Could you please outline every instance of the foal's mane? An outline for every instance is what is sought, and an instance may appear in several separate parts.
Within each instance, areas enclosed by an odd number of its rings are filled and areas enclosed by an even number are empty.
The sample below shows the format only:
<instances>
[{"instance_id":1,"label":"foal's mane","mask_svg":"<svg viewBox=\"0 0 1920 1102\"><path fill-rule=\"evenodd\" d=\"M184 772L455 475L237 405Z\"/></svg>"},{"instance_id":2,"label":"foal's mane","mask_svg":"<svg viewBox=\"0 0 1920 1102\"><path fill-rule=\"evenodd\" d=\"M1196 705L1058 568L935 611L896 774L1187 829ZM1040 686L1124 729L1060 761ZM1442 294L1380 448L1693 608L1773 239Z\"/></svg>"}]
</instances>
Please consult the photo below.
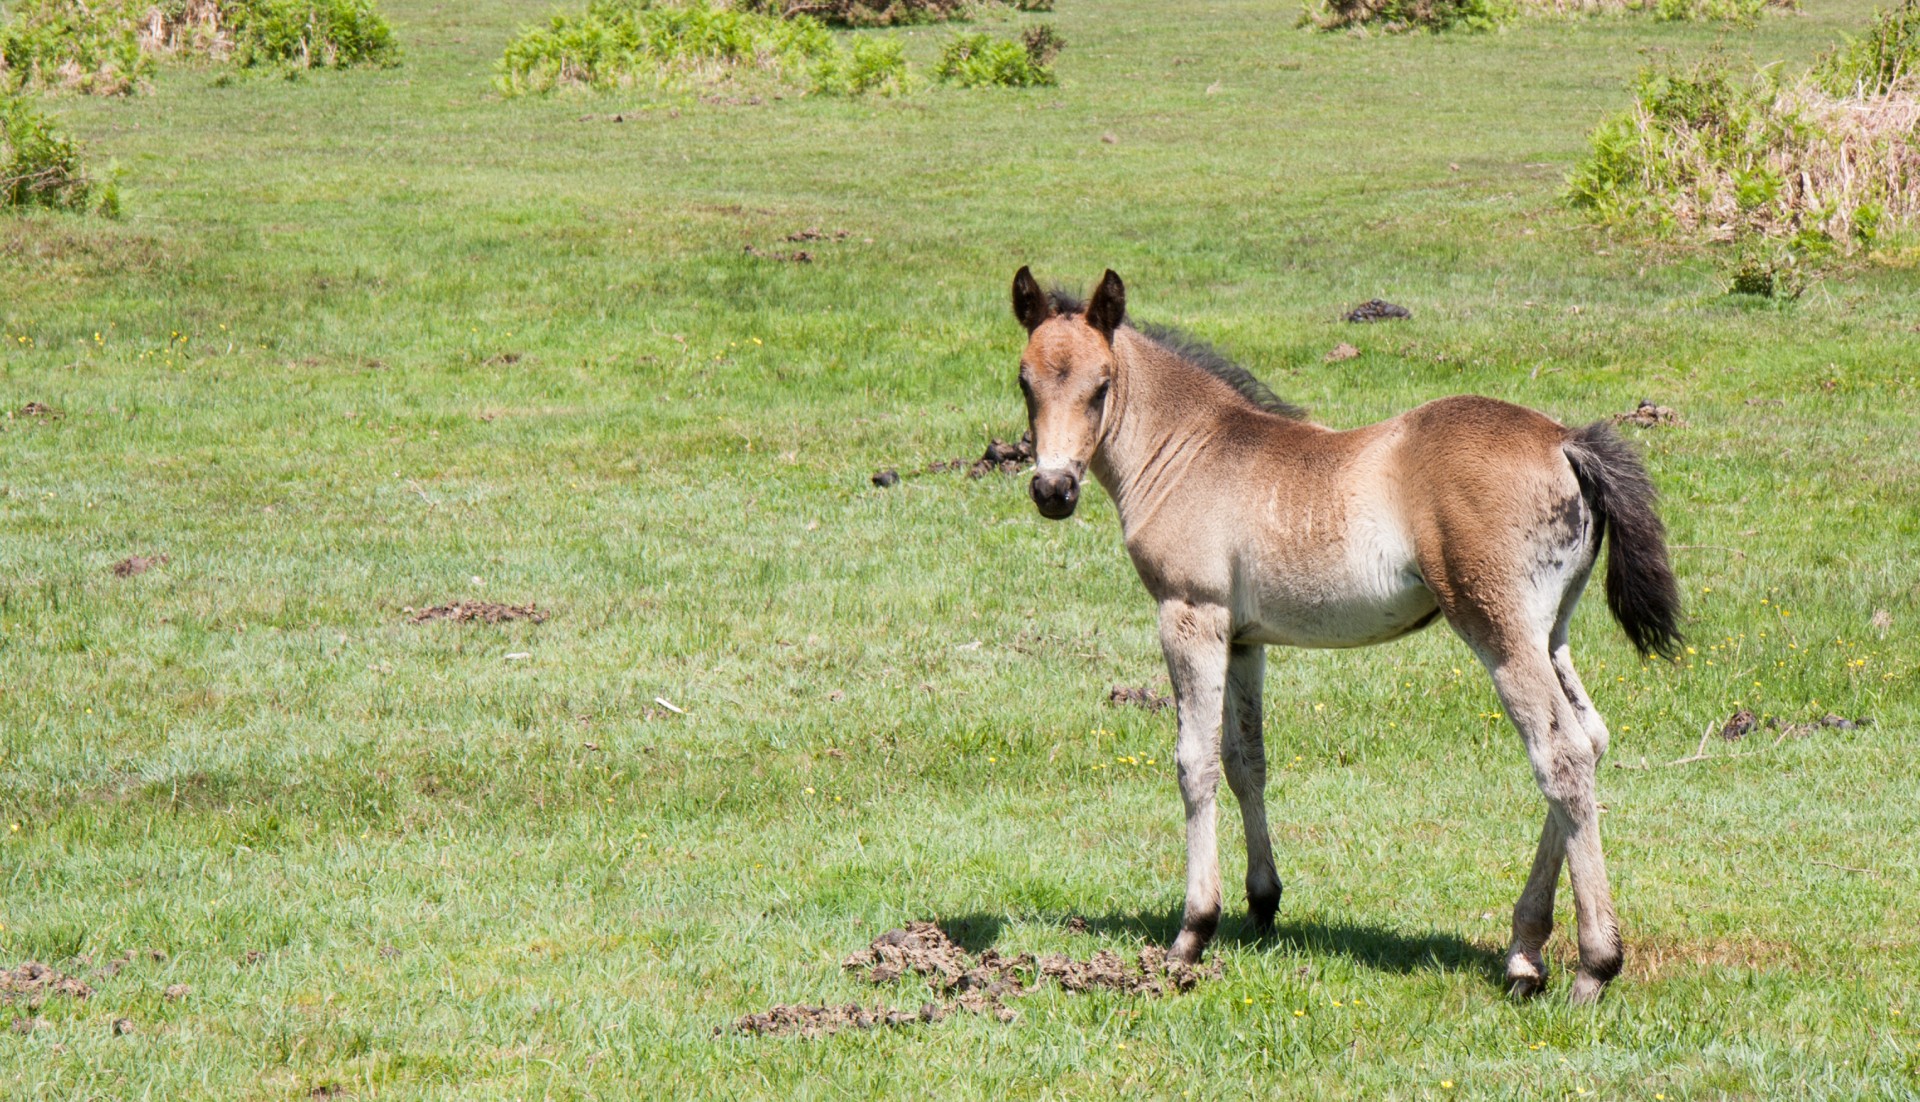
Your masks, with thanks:
<instances>
[{"instance_id":1,"label":"foal's mane","mask_svg":"<svg viewBox=\"0 0 1920 1102\"><path fill-rule=\"evenodd\" d=\"M1260 380L1208 342L1174 327L1133 323L1127 319L1122 321L1163 350L1229 384L1241 398L1260 411L1295 420L1306 420L1307 410L1280 398ZM1070 291L1056 288L1049 291L1049 301L1056 313L1070 315L1082 314L1085 310L1085 302Z\"/></svg>"}]
</instances>

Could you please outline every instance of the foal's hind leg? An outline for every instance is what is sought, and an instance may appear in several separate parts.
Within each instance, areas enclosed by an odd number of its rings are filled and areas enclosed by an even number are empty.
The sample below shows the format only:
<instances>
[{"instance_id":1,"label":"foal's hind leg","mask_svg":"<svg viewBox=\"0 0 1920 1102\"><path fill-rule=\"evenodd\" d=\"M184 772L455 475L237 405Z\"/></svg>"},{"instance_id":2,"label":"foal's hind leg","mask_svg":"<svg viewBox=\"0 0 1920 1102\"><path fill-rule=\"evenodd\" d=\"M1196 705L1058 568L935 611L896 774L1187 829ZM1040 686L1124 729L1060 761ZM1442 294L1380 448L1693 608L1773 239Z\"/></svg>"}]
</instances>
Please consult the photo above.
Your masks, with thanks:
<instances>
[{"instance_id":1,"label":"foal's hind leg","mask_svg":"<svg viewBox=\"0 0 1920 1102\"><path fill-rule=\"evenodd\" d=\"M1596 748L1557 674L1547 639L1522 638L1509 648L1479 648L1509 715L1524 740L1536 780L1549 805L1549 817L1528 885L1515 912L1516 950L1522 939L1550 928L1552 882L1557 879L1559 858L1553 851L1554 833L1561 837L1575 898L1581 966L1570 996L1575 1003L1594 1002L1622 966L1621 944L1599 836L1595 788ZM1516 977L1516 989L1529 976ZM1509 954L1510 976L1516 956Z\"/></svg>"},{"instance_id":2,"label":"foal's hind leg","mask_svg":"<svg viewBox=\"0 0 1920 1102\"><path fill-rule=\"evenodd\" d=\"M1514 912L1513 940L1507 956L1506 969L1512 995L1527 997L1544 988L1548 974L1542 950L1551 933L1556 889L1565 852L1564 835L1555 812L1548 809L1533 866ZM1559 685L1591 747L1596 765L1607 750L1609 736L1606 724L1589 698L1571 660L1568 642L1568 627L1589 575L1585 570L1572 580L1562 600L1549 642L1551 662Z\"/></svg>"},{"instance_id":3,"label":"foal's hind leg","mask_svg":"<svg viewBox=\"0 0 1920 1102\"><path fill-rule=\"evenodd\" d=\"M1178 719L1176 763L1186 814L1187 864L1186 902L1181 930L1169 952L1170 961L1188 964L1198 961L1217 929L1221 906L1221 888L1216 837L1216 797L1220 770L1220 740L1228 662L1230 618L1227 608L1169 599L1160 606L1160 631L1163 650L1176 696Z\"/></svg>"},{"instance_id":4,"label":"foal's hind leg","mask_svg":"<svg viewBox=\"0 0 1920 1102\"><path fill-rule=\"evenodd\" d=\"M1262 725L1262 695L1265 659L1265 646L1237 644L1230 647L1222 749L1222 760L1228 782L1241 808L1248 858L1246 885L1252 930L1261 935L1270 932L1283 889L1274 865L1264 802L1267 768Z\"/></svg>"}]
</instances>

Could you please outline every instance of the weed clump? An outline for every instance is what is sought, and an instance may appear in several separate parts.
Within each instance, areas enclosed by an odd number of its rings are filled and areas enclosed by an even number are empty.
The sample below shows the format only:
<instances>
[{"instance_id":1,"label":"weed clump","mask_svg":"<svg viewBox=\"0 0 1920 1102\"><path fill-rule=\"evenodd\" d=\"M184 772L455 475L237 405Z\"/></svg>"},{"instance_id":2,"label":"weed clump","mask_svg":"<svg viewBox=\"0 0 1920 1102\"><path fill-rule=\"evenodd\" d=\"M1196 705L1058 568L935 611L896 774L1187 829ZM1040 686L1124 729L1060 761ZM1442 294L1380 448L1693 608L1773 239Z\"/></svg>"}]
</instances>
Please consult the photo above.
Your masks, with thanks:
<instances>
[{"instance_id":1,"label":"weed clump","mask_svg":"<svg viewBox=\"0 0 1920 1102\"><path fill-rule=\"evenodd\" d=\"M197 57L244 66L283 65L298 68L341 68L364 64L392 64L399 54L390 25L369 0L23 0L0 28L0 88L44 87L93 94L125 94L140 90L151 78L156 58Z\"/></svg>"},{"instance_id":2,"label":"weed clump","mask_svg":"<svg viewBox=\"0 0 1920 1102\"><path fill-rule=\"evenodd\" d=\"M1898 7L1878 13L1866 35L1856 39L1849 36L1841 45L1821 56L1810 71L1810 79L1831 96L1864 98L1884 96L1920 74L1920 2L1907 0Z\"/></svg>"},{"instance_id":3,"label":"weed clump","mask_svg":"<svg viewBox=\"0 0 1920 1102\"><path fill-rule=\"evenodd\" d=\"M1568 180L1566 199L1602 223L1649 226L1657 232L1727 242L1752 238L1786 240L1802 253L1850 252L1920 223L1920 81L1906 76L1905 62L1886 63L1890 50L1851 43L1790 83L1767 76L1740 78L1719 58L1680 72L1644 71L1636 81L1633 106L1596 128L1589 152ZM1882 18L1871 38L1884 43L1905 32L1884 30L1889 22L1911 22L1916 0Z\"/></svg>"},{"instance_id":4,"label":"weed clump","mask_svg":"<svg viewBox=\"0 0 1920 1102\"><path fill-rule=\"evenodd\" d=\"M1493 30L1515 18L1520 10L1513 0L1322 0L1317 4L1310 4L1302 13L1301 24L1329 31L1371 26L1387 33L1422 31L1441 32L1453 30L1478 31Z\"/></svg>"},{"instance_id":5,"label":"weed clump","mask_svg":"<svg viewBox=\"0 0 1920 1102\"><path fill-rule=\"evenodd\" d=\"M733 0L733 6L741 10L783 18L807 17L832 27L863 28L967 21L974 16L977 10L997 3L1011 6L1023 11L1052 11L1054 0Z\"/></svg>"},{"instance_id":6,"label":"weed clump","mask_svg":"<svg viewBox=\"0 0 1920 1102\"><path fill-rule=\"evenodd\" d=\"M904 44L896 38L863 38L855 39L849 51L833 51L818 62L813 73L814 91L830 94L851 95L877 94L886 96L901 95L913 90L904 53Z\"/></svg>"},{"instance_id":7,"label":"weed clump","mask_svg":"<svg viewBox=\"0 0 1920 1102\"><path fill-rule=\"evenodd\" d=\"M1057 81L1050 64L1062 43L1049 27L1047 37L1036 41L1031 31L1027 42L1017 42L980 33L957 36L943 48L936 70L936 79L963 87L1025 87L1054 85Z\"/></svg>"},{"instance_id":8,"label":"weed clump","mask_svg":"<svg viewBox=\"0 0 1920 1102\"><path fill-rule=\"evenodd\" d=\"M76 143L60 132L23 97L0 92L0 209L19 210L35 207L78 212L93 210L112 216L118 213L118 197L112 185L98 183L84 170Z\"/></svg>"},{"instance_id":9,"label":"weed clump","mask_svg":"<svg viewBox=\"0 0 1920 1102\"><path fill-rule=\"evenodd\" d=\"M547 26L527 30L508 45L499 67L498 87L508 95L545 92L572 87L606 90L646 82L662 85L685 79L720 79L756 70L776 79L799 79L834 53L833 37L820 22L805 16L788 18L712 6L705 0L675 6L654 4L649 0L593 0L582 14L554 14Z\"/></svg>"},{"instance_id":10,"label":"weed clump","mask_svg":"<svg viewBox=\"0 0 1920 1102\"><path fill-rule=\"evenodd\" d=\"M935 23L964 20L970 16L973 5L969 0L737 0L736 6L744 11L786 19L804 17L832 26L857 28Z\"/></svg>"},{"instance_id":11,"label":"weed clump","mask_svg":"<svg viewBox=\"0 0 1920 1102\"><path fill-rule=\"evenodd\" d=\"M1586 16L1651 14L1657 21L1711 21L1746 24L1754 21L1769 8L1796 10L1800 0L1309 0L1299 24L1329 31L1369 28L1389 33L1492 30L1522 17L1571 19Z\"/></svg>"}]
</instances>

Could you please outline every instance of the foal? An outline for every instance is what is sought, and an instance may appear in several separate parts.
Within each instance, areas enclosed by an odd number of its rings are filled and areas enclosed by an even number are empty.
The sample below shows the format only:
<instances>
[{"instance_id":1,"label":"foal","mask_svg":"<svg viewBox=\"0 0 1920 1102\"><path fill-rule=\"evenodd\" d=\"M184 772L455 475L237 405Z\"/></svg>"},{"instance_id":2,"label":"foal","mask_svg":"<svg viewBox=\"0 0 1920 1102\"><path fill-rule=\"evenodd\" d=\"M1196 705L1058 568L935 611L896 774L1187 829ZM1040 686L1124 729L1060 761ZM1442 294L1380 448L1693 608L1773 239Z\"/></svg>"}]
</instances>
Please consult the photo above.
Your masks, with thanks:
<instances>
[{"instance_id":1,"label":"foal","mask_svg":"<svg viewBox=\"0 0 1920 1102\"><path fill-rule=\"evenodd\" d=\"M1029 334L1019 370L1039 462L1029 491L1041 514L1058 520L1072 515L1089 468L1116 504L1128 553L1159 610L1159 632L1179 710L1176 765L1187 815L1186 909L1171 959L1196 962L1215 933L1222 907L1214 811L1221 764L1242 811L1248 848L1247 894L1254 927L1269 930L1281 895L1265 817L1261 698L1266 646L1353 647L1394 640L1443 617L1483 663L1524 744L1548 809L1529 878L1515 908L1506 972L1514 995L1532 995L1548 978L1543 957L1563 858L1574 890L1580 955L1572 1001L1593 1002L1622 967L1622 951L1598 830L1594 774L1609 737L1569 658L1567 626L1608 532L1606 587L1610 610L1641 653L1670 654L1678 643L1679 601L1647 472L1629 447L1603 423L1571 430L1538 412L1482 397L1446 397L1372 426L1339 432L1311 424L1244 371L1176 334L1127 325L1122 281L1109 270L1087 305L1042 290L1024 266L1012 283L1013 310Z\"/></svg>"}]
</instances>

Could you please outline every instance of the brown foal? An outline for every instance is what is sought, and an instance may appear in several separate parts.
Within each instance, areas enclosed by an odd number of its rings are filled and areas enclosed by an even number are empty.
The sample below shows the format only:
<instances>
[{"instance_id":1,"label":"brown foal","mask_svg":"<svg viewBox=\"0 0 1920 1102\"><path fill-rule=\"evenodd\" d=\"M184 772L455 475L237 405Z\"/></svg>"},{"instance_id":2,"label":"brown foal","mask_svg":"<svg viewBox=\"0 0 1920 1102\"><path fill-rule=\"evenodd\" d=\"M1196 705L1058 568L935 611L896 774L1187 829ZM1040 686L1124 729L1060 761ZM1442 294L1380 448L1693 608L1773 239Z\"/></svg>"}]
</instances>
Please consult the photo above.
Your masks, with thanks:
<instances>
[{"instance_id":1,"label":"brown foal","mask_svg":"<svg viewBox=\"0 0 1920 1102\"><path fill-rule=\"evenodd\" d=\"M1266 646L1353 647L1394 640L1443 617L1483 663L1523 743L1548 808L1529 879L1516 905L1506 973L1516 996L1539 992L1548 978L1543 955L1563 860L1575 895L1580 958L1572 1001L1595 1001L1622 966L1622 950L1599 835L1594 775L1609 735L1569 658L1568 624L1607 535L1606 589L1611 611L1642 654L1670 654L1678 643L1679 599L1648 474L1632 450L1602 423L1572 430L1536 411L1481 397L1445 397L1378 424L1341 432L1315 425L1215 352L1170 332L1127 324L1123 283L1109 270L1087 304L1041 289L1024 266L1013 280L1013 311L1029 333L1019 369L1038 456L1030 493L1041 514L1058 520L1072 515L1089 469L1116 504L1128 553L1159 610L1160 638L1178 704L1177 766L1188 828L1186 906L1171 958L1190 963L1201 957L1219 922L1222 896L1215 832L1216 793L1222 768L1242 810L1248 847L1247 895L1254 926L1269 929L1282 894L1267 830L1261 700Z\"/></svg>"}]
</instances>

